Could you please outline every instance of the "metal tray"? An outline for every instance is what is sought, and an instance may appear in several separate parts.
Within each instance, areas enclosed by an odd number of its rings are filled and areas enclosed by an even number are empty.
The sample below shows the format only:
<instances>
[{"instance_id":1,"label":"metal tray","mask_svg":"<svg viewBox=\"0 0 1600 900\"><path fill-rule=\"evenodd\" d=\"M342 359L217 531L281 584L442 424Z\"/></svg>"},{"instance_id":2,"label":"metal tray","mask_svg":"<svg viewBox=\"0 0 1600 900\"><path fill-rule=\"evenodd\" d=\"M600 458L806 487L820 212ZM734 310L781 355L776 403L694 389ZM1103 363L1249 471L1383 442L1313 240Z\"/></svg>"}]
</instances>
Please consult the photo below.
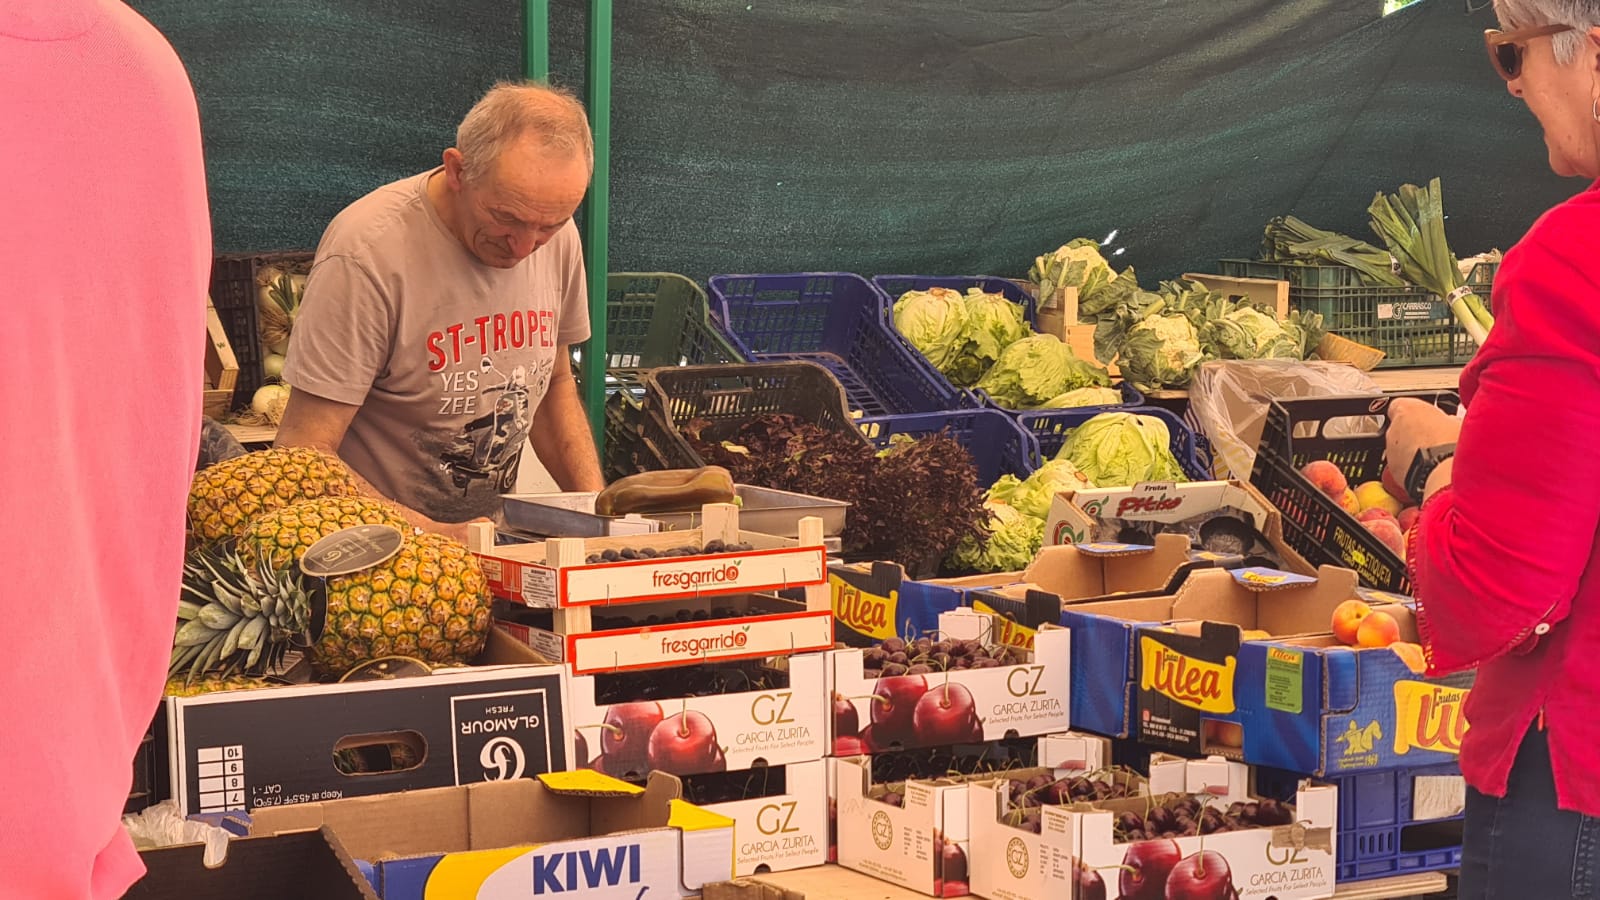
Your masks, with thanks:
<instances>
[{"instance_id":1,"label":"metal tray","mask_svg":"<svg viewBox=\"0 0 1600 900\"><path fill-rule=\"evenodd\" d=\"M701 513L659 513L646 516L606 517L593 513L596 492L536 493L502 495L506 529L511 531L534 536L593 537L640 533L650 530L649 521L657 522L661 531L686 530L698 527ZM822 518L824 536L837 537L843 533L849 503L756 486L736 485L736 493L741 502L739 525L742 530L789 538L798 537L798 521L808 515Z\"/></svg>"}]
</instances>

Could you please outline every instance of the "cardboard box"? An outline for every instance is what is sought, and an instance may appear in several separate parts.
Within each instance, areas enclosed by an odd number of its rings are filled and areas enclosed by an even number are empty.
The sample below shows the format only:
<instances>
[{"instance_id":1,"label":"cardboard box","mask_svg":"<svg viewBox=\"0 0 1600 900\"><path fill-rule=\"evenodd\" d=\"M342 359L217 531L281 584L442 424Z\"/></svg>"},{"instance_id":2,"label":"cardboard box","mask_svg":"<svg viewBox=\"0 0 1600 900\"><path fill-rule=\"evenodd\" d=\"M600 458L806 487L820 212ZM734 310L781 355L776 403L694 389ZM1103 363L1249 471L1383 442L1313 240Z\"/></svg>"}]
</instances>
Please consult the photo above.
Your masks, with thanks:
<instances>
[{"instance_id":1,"label":"cardboard box","mask_svg":"<svg viewBox=\"0 0 1600 900\"><path fill-rule=\"evenodd\" d=\"M489 525L474 533L473 548L496 597L538 608L568 608L780 590L825 583L825 557L819 517L801 520L802 539L797 540L738 530L738 509L732 504L706 504L703 527L679 532L598 538L559 538L520 544L494 545ZM707 553L684 557L658 557L591 563L588 556L608 550L663 550L690 545L698 547L712 541L753 546L750 551Z\"/></svg>"},{"instance_id":2,"label":"cardboard box","mask_svg":"<svg viewBox=\"0 0 1600 900\"><path fill-rule=\"evenodd\" d=\"M735 874L741 876L821 865L827 861L829 817L826 760L818 760L781 766L784 789L772 795L730 802L705 804L704 808L733 820L735 840ZM759 768L750 773L757 782L761 777Z\"/></svg>"},{"instance_id":3,"label":"cardboard box","mask_svg":"<svg viewBox=\"0 0 1600 900\"><path fill-rule=\"evenodd\" d=\"M1013 813L1009 776L973 782L969 787L969 848L974 864L970 866L970 891L979 897L1013 900L1025 897L1043 897L1046 888L1045 869L1039 865L1026 863L1047 858L1042 836L1017 826ZM1074 732L1039 738L1040 765L1049 768L1054 778L1090 777L1093 781L1112 765L1109 739ZM1142 796L1149 792L1145 778L1135 775L1133 796Z\"/></svg>"},{"instance_id":4,"label":"cardboard box","mask_svg":"<svg viewBox=\"0 0 1600 900\"><path fill-rule=\"evenodd\" d=\"M379 900L375 892L335 835L327 828L273 836L236 838L228 842L226 859L214 869L204 864L205 845L189 844L140 852L147 874L124 895L124 900L278 900L284 896L285 884L292 884L296 900Z\"/></svg>"},{"instance_id":5,"label":"cardboard box","mask_svg":"<svg viewBox=\"0 0 1600 900\"><path fill-rule=\"evenodd\" d=\"M1007 839L1004 852L979 851L982 863L995 869L988 882L993 900L1053 900L1091 896L1085 885L1092 882L1104 897L1117 886L1126 865L1142 861L1140 857L1176 860L1176 872L1195 864L1195 856L1203 852L1212 874L1197 880L1215 882L1203 897L1225 897L1230 883L1240 900L1312 900L1334 896L1335 886L1337 788L1303 783L1295 797L1295 824L1152 841L1118 843L1112 823L1120 812L1147 813L1149 798L1107 801L1091 806L1046 806L1036 852L1030 852L1026 834ZM1219 759L1183 760L1159 754L1152 758L1149 789L1155 797L1174 792L1210 797L1213 806L1252 801L1248 767ZM1177 893L1169 875L1166 888L1153 896L1191 896Z\"/></svg>"},{"instance_id":6,"label":"cardboard box","mask_svg":"<svg viewBox=\"0 0 1600 900\"><path fill-rule=\"evenodd\" d=\"M174 798L186 814L255 809L272 806L499 779L525 778L570 767L571 749L564 697L565 674L560 666L526 664L537 657L502 632L493 631L480 667L439 670L432 674L386 680L301 685L166 699L170 772ZM363 746L397 746L397 769L346 775L334 766L336 752L347 760Z\"/></svg>"},{"instance_id":7,"label":"cardboard box","mask_svg":"<svg viewBox=\"0 0 1600 900\"><path fill-rule=\"evenodd\" d=\"M969 590L1007 585L1022 579L1022 573L1004 573L919 581L907 578L904 569L894 562L880 561L871 563L834 563L829 566L828 581L831 605L836 622L835 637L847 646L867 647L893 637L912 639L936 631L939 616L959 608Z\"/></svg>"},{"instance_id":8,"label":"cardboard box","mask_svg":"<svg viewBox=\"0 0 1600 900\"><path fill-rule=\"evenodd\" d=\"M683 775L805 762L824 758L828 745L825 713L825 653L809 653L787 657L788 687L773 689L755 689L709 696L675 697L652 701L601 703L597 696L597 676L571 676L568 691L571 727L582 735L580 766L591 766L612 776L635 779L655 770ZM638 751L621 759L607 759L604 734L614 727L627 729Z\"/></svg>"},{"instance_id":9,"label":"cardboard box","mask_svg":"<svg viewBox=\"0 0 1600 900\"><path fill-rule=\"evenodd\" d=\"M1262 564L1302 574L1315 574L1315 568L1283 541L1281 514L1249 482L1217 481L1174 484L1144 484L1128 488L1112 488L1059 493L1052 501L1045 532L1045 544L1079 544L1100 541L1128 541L1130 530L1147 536L1162 532L1186 533L1197 547L1211 541L1214 547L1235 546L1247 564ZM1222 517L1235 518L1255 530L1248 538L1236 535L1230 540L1201 529L1209 520ZM1218 551L1217 556L1232 555Z\"/></svg>"},{"instance_id":10,"label":"cardboard box","mask_svg":"<svg viewBox=\"0 0 1600 900\"><path fill-rule=\"evenodd\" d=\"M1072 635L1054 626L1041 630L1026 664L867 679L862 649L843 649L829 653L827 695L854 705L857 731L852 734L835 713L828 715L829 744L837 756L958 743L991 741L1008 736L1027 737L1070 729L1070 680ZM874 710L883 707L873 696L891 692L902 704L909 702L928 709L930 722L943 722L950 727L915 732L910 710L892 713L894 737L886 734L883 723L874 724ZM970 639L994 634L997 619L964 609L941 615L939 631L948 636ZM941 703L938 692L947 692L954 700L944 708L958 710L966 703L977 720L976 728L966 721L947 721L933 708Z\"/></svg>"},{"instance_id":11,"label":"cardboard box","mask_svg":"<svg viewBox=\"0 0 1600 900\"><path fill-rule=\"evenodd\" d=\"M679 780L657 772L642 789L590 771L543 774L534 779L494 782L267 809L254 816L253 833L276 834L310 828L330 827L354 857L372 864L371 878L383 900L421 900L445 896L457 900L516 900L537 895L571 893L598 900L636 900L640 897L697 895L704 884L725 880L733 875L733 821L682 801Z\"/></svg>"},{"instance_id":12,"label":"cardboard box","mask_svg":"<svg viewBox=\"0 0 1600 900\"><path fill-rule=\"evenodd\" d=\"M500 627L544 656L568 664L574 674L653 669L718 660L750 659L827 650L833 647L833 613L828 609L807 610L806 603L757 593L713 598L698 598L629 607L611 612L634 613L619 618L594 614L588 632L563 634L556 631L556 611L515 607L498 610ZM649 615L663 620L656 624L615 624L611 621L637 623ZM701 620L678 621L680 611L701 614ZM713 609L721 611L722 617L713 618L707 615Z\"/></svg>"},{"instance_id":13,"label":"cardboard box","mask_svg":"<svg viewBox=\"0 0 1600 900\"><path fill-rule=\"evenodd\" d=\"M1214 566L1213 560L1196 560L1189 551L1187 538L1174 534L1159 534L1150 546L1103 542L1077 545L1045 546L1022 576L1003 586L970 589L963 600L974 611L998 616L998 640L1014 646L1031 647L1039 622L1057 622L1062 604L1118 596L1148 596L1174 592L1192 569Z\"/></svg>"},{"instance_id":14,"label":"cardboard box","mask_svg":"<svg viewBox=\"0 0 1600 900\"><path fill-rule=\"evenodd\" d=\"M1244 758L1247 762L1322 776L1393 767L1423 767L1457 762L1467 723L1462 710L1474 678L1471 672L1432 679L1415 673L1389 648L1361 649L1346 647L1330 634L1266 642L1246 642L1239 648L1236 694L1243 728ZM1402 641L1418 641L1413 612L1408 605L1390 603L1373 607L1393 615L1400 625Z\"/></svg>"},{"instance_id":15,"label":"cardboard box","mask_svg":"<svg viewBox=\"0 0 1600 900\"><path fill-rule=\"evenodd\" d=\"M1172 734L1171 711L1153 699L1141 705L1144 646L1140 638L1149 632L1152 644L1200 644L1214 664L1208 669L1198 658L1184 662L1185 670L1203 679L1212 672L1219 696L1208 702L1207 717L1234 725L1212 736L1218 741L1235 739L1239 720L1231 691L1241 630L1260 629L1273 634L1303 635L1327 628L1309 625L1309 618L1319 614L1328 622L1333 607L1353 595L1354 575L1347 570L1325 567L1323 582L1306 581L1305 577L1253 569L1190 569L1173 592L1135 594L1120 598L1061 603L1034 595L1024 607L1002 593L974 597L1013 612L1047 618L1051 609L1059 610L1058 622L1072 631L1072 715L1075 729L1120 738L1132 737L1199 752L1204 749L1238 753L1236 746L1209 745ZM1262 612L1257 610L1258 595L1268 591L1286 591L1283 601ZM1289 609L1309 594L1318 612L1290 617ZM1150 691L1181 693L1152 671ZM1196 620L1215 616L1213 623L1203 625L1192 621L1182 628L1167 624L1178 620Z\"/></svg>"},{"instance_id":16,"label":"cardboard box","mask_svg":"<svg viewBox=\"0 0 1600 900\"><path fill-rule=\"evenodd\" d=\"M872 758L868 756L832 759L837 806L837 853L839 865L936 897L956 897L968 894L968 878L973 862L969 841L968 786L996 779L992 772L930 780L913 779L896 786L904 792L901 806L893 806L882 799L892 786L871 783ZM1039 767L1012 769L1007 777L1029 777L1041 773L1052 774L1090 763L1092 749L1076 736L1063 734L1039 740Z\"/></svg>"}]
</instances>

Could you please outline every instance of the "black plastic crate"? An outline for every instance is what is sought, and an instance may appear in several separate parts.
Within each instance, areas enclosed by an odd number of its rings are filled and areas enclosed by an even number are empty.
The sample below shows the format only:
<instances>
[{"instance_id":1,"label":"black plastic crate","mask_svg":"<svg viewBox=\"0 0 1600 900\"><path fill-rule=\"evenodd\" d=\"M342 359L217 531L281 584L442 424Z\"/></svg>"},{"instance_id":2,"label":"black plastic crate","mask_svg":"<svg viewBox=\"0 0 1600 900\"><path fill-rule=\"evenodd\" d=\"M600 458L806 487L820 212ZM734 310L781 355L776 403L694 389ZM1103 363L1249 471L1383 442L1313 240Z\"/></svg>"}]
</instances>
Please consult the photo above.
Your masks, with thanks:
<instances>
[{"instance_id":1,"label":"black plastic crate","mask_svg":"<svg viewBox=\"0 0 1600 900\"><path fill-rule=\"evenodd\" d=\"M1454 414L1460 401L1455 392L1416 392L1383 396L1365 395L1273 401L1269 406L1250 481L1281 512L1285 541L1313 565L1330 564L1354 569L1366 586L1410 596L1412 587L1402 560L1335 501L1309 482L1300 471L1309 461L1326 460L1338 465L1352 488L1361 482L1381 480L1386 452L1382 431L1389 402L1399 395L1424 399ZM1328 435L1330 422L1356 430L1343 435Z\"/></svg>"},{"instance_id":2,"label":"black plastic crate","mask_svg":"<svg viewBox=\"0 0 1600 900\"><path fill-rule=\"evenodd\" d=\"M646 373L645 436L651 438L670 466L697 467L706 464L690 446L681 429L693 419L708 420L707 435L719 438L733 433L741 426L766 414L790 414L821 427L852 435L867 444L851 416L843 387L825 367L811 362L792 361L713 366L696 366L654 369Z\"/></svg>"},{"instance_id":3,"label":"black plastic crate","mask_svg":"<svg viewBox=\"0 0 1600 900\"><path fill-rule=\"evenodd\" d=\"M1464 817L1460 814L1418 820L1416 808L1418 778L1460 778L1459 767L1450 763L1436 766L1365 771L1313 780L1337 786L1338 800L1336 883L1343 883L1457 868L1460 864ZM1292 801L1300 776L1271 768L1257 767L1255 786L1260 795Z\"/></svg>"},{"instance_id":4,"label":"black plastic crate","mask_svg":"<svg viewBox=\"0 0 1600 900\"><path fill-rule=\"evenodd\" d=\"M132 763L132 780L129 793L124 806L123 815L134 814L161 802L170 796L167 765L165 713L159 709L136 751Z\"/></svg>"},{"instance_id":5,"label":"black plastic crate","mask_svg":"<svg viewBox=\"0 0 1600 900\"><path fill-rule=\"evenodd\" d=\"M217 311L238 364L238 374L233 403L234 408L248 405L257 389L264 383L263 362L264 354L260 341L257 306L258 289L257 274L262 267L270 265L293 274L308 274L314 255L311 251L275 251L266 253L222 255L214 258L209 288L212 303Z\"/></svg>"}]
</instances>

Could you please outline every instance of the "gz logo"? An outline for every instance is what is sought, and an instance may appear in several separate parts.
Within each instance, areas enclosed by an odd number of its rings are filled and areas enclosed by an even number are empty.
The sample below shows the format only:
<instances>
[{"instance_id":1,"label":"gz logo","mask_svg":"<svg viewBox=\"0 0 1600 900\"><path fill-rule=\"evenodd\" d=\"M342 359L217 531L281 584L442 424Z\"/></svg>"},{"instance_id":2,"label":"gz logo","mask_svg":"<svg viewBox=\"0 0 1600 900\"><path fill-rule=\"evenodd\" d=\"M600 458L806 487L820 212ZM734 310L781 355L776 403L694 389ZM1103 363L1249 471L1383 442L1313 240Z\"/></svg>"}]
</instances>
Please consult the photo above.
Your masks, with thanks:
<instances>
[{"instance_id":1,"label":"gz logo","mask_svg":"<svg viewBox=\"0 0 1600 900\"><path fill-rule=\"evenodd\" d=\"M451 698L455 775L455 784L517 779L562 768L553 757L552 736L562 735L559 707L552 709L552 697L558 697L558 685L548 687Z\"/></svg>"},{"instance_id":2,"label":"gz logo","mask_svg":"<svg viewBox=\"0 0 1600 900\"><path fill-rule=\"evenodd\" d=\"M893 842L893 826L888 814L882 811L873 813L870 830L873 841L880 850L888 850Z\"/></svg>"},{"instance_id":3,"label":"gz logo","mask_svg":"<svg viewBox=\"0 0 1600 900\"><path fill-rule=\"evenodd\" d=\"M1013 836L1008 843L1005 857L1008 870L1014 878L1019 879L1026 877L1029 871L1029 855L1027 844L1021 839Z\"/></svg>"}]
</instances>

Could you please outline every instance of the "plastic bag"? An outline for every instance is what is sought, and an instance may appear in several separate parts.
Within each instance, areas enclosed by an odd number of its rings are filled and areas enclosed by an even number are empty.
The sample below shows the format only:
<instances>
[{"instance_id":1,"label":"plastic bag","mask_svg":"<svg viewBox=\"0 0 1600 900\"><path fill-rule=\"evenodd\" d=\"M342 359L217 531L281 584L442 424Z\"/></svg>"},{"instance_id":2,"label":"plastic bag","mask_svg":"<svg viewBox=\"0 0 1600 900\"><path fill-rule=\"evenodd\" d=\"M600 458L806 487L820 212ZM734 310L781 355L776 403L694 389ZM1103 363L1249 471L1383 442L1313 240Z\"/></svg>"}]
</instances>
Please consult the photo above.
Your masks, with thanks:
<instances>
[{"instance_id":1,"label":"plastic bag","mask_svg":"<svg viewBox=\"0 0 1600 900\"><path fill-rule=\"evenodd\" d=\"M124 827L139 851L179 845L200 843L205 845L204 864L212 867L222 864L226 856L227 844L233 834L219 826L186 818L182 815L176 802L168 800L137 813L124 816L122 820Z\"/></svg>"},{"instance_id":2,"label":"plastic bag","mask_svg":"<svg viewBox=\"0 0 1600 900\"><path fill-rule=\"evenodd\" d=\"M1189 388L1190 411L1212 447L1214 475L1249 482L1270 400L1349 395L1378 395L1383 392L1366 373L1341 362L1274 360L1218 361L1204 363L1196 370ZM1364 422L1358 420L1328 422L1324 433L1331 436L1376 432L1382 421Z\"/></svg>"}]
</instances>

